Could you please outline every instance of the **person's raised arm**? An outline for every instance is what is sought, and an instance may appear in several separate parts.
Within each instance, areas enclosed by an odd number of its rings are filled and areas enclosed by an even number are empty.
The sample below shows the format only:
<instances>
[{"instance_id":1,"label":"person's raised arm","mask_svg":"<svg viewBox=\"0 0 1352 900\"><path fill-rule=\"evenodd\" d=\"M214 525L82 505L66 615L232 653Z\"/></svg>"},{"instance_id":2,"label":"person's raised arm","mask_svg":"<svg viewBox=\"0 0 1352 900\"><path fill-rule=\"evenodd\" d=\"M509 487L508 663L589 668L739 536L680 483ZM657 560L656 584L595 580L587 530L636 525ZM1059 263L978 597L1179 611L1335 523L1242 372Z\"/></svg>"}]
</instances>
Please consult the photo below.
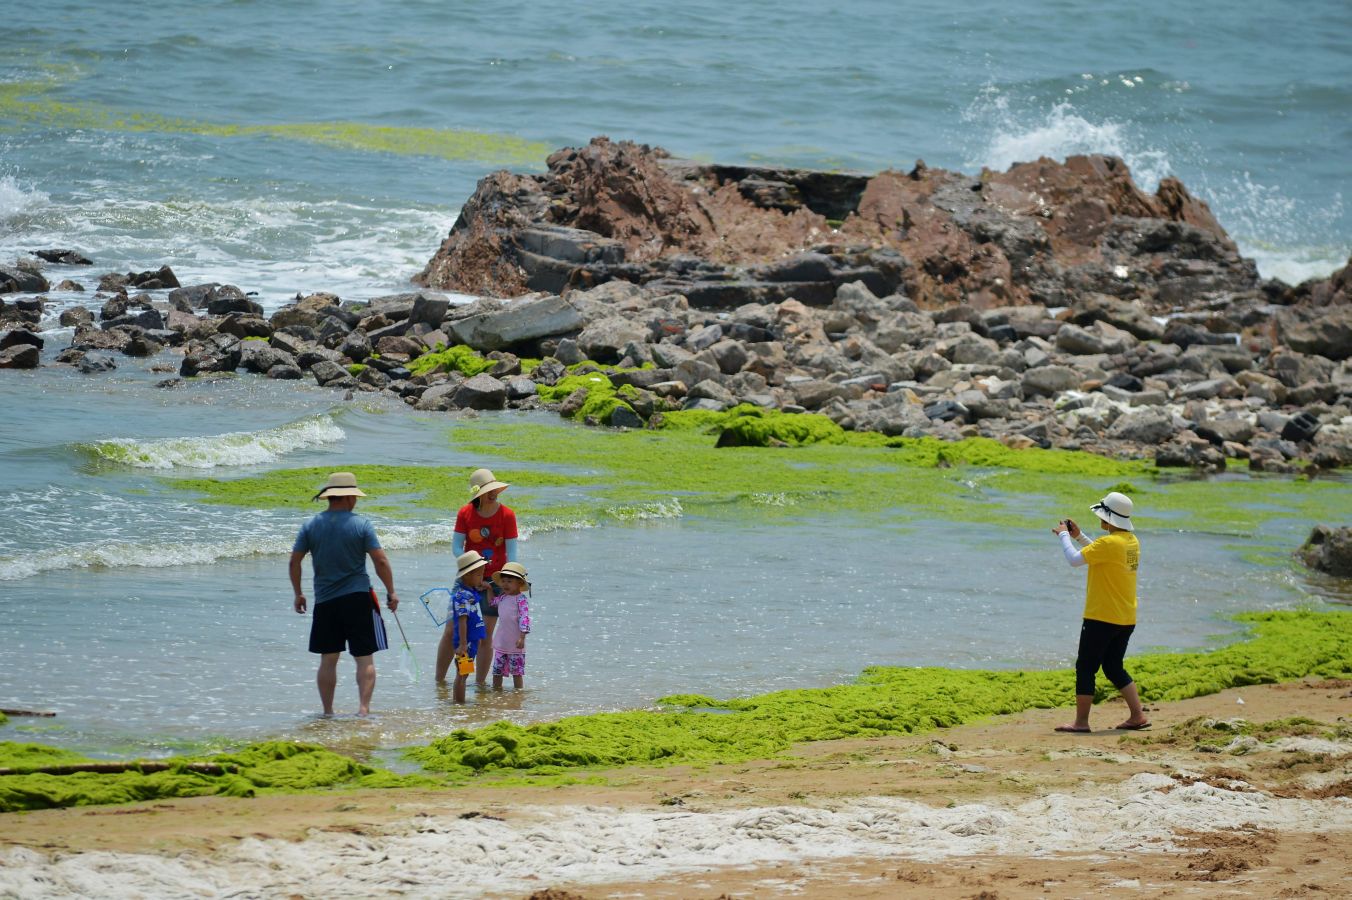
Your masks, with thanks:
<instances>
[{"instance_id":1,"label":"person's raised arm","mask_svg":"<svg viewBox=\"0 0 1352 900\"><path fill-rule=\"evenodd\" d=\"M395 588L393 571L387 556L383 549L376 548L368 551L373 563L378 577L384 585L387 593L387 607L392 611L396 611L399 601Z\"/></svg>"}]
</instances>

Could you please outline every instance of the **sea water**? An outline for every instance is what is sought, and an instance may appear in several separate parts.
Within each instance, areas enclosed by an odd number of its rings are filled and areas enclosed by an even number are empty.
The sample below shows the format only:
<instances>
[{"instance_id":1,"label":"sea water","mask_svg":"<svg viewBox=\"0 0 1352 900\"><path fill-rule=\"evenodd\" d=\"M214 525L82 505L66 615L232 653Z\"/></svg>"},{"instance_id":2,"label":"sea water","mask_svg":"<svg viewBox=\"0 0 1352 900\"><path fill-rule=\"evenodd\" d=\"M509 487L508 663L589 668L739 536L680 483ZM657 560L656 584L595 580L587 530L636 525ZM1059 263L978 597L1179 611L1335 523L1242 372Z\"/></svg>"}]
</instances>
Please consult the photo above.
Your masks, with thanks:
<instances>
[{"instance_id":1,"label":"sea water","mask_svg":"<svg viewBox=\"0 0 1352 900\"><path fill-rule=\"evenodd\" d=\"M1210 205L1264 274L1293 282L1330 273L1352 249L1345 148L1352 142L1352 13L1343 2L1311 2L1295 17L1261 4L916 3L564 4L406 2L91 4L56 1L6 8L7 50L0 62L0 264L37 249L72 247L95 260L94 267L49 266L47 276L95 287L98 274L171 265L184 283L237 283L272 312L297 293L327 290L355 300L408 289L482 176L499 167L539 172L548 151L602 134L656 144L689 158L866 170L926 163L970 172L1043 156L1106 151L1126 158L1144 189L1173 174ZM62 367L0 373L0 705L55 710L56 719L12 719L0 739L45 740L99 752L153 752L278 734L384 748L501 717L527 722L582 711L642 707L673 691L725 696L846 682L867 665L1067 666L1073 654L1084 576L1065 567L1043 521L1015 534L897 514L880 528L814 509L774 524L694 514L671 502L626 525L531 532L527 507L521 553L537 586L526 693L484 694L457 708L429 684L437 636L416 595L449 580L453 508L412 520L378 520L405 602L398 618L423 670L415 684L385 655L371 721L315 719L314 660L304 650L309 620L292 612L285 557L309 502L269 511L202 505L171 485L178 476L236 477L279 468L383 462L474 468L484 461L457 449L455 417L415 415L397 403L247 376L160 389L156 362L119 357L116 372L87 376ZM1149 539L1137 648L1202 648L1236 633L1225 613L1319 600L1321 585L1243 559L1233 536L1183 533ZM54 313L90 299L90 292L51 291L45 362L70 340ZM1277 521L1255 539L1295 547L1310 523ZM343 664L338 706L354 707L350 665Z\"/></svg>"}]
</instances>

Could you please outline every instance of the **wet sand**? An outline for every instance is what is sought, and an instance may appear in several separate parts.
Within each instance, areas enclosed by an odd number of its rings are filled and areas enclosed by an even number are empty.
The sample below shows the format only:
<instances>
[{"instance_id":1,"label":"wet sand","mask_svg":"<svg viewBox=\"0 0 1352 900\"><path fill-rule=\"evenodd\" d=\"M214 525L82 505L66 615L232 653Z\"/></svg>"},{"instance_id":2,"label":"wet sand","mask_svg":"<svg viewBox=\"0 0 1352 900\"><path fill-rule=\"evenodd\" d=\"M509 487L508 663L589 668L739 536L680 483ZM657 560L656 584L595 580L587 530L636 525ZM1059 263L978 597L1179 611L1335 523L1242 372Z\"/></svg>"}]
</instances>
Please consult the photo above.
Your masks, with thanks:
<instances>
[{"instance_id":1,"label":"wet sand","mask_svg":"<svg viewBox=\"0 0 1352 900\"><path fill-rule=\"evenodd\" d=\"M446 790L370 791L253 798L197 798L129 805L0 815L0 896L320 896L683 897L879 897L986 898L1128 896L1352 897L1352 681L1311 681L1249 688L1147 708L1154 724L1147 732L1054 733L1069 710L1035 710L923 735L807 743L778 759L702 767L639 768L581 773L605 782L543 787L482 783ZM1317 729L1291 727L1237 740L1221 752L1200 750L1194 718L1270 722L1297 716L1325 723ZM1123 705L1110 701L1095 709L1094 723L1102 729L1126 718Z\"/></svg>"}]
</instances>

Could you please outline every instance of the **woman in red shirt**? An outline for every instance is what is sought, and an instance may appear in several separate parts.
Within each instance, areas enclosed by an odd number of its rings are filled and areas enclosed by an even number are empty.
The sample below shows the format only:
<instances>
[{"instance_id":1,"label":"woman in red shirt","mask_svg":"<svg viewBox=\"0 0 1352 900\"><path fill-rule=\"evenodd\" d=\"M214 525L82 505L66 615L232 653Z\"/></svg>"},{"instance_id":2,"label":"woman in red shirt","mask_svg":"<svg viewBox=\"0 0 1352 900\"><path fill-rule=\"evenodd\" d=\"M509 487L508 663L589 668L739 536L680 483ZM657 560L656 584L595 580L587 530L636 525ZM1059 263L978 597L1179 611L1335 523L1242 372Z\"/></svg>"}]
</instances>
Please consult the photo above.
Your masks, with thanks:
<instances>
[{"instance_id":1,"label":"woman in red shirt","mask_svg":"<svg viewBox=\"0 0 1352 900\"><path fill-rule=\"evenodd\" d=\"M517 560L516 548L518 533L515 513L499 501L499 495L510 485L497 480L489 469L481 468L472 473L469 480L471 491L470 502L457 512L452 549L456 556L467 551L477 551L487 562L484 572L485 581L491 584L491 577L506 564ZM476 686L485 686L492 659L492 637L497 621L497 610L489 596L482 602L481 609L487 632L476 657ZM442 650L446 652L448 666L453 649L438 647L438 673L442 672L441 662Z\"/></svg>"}]
</instances>

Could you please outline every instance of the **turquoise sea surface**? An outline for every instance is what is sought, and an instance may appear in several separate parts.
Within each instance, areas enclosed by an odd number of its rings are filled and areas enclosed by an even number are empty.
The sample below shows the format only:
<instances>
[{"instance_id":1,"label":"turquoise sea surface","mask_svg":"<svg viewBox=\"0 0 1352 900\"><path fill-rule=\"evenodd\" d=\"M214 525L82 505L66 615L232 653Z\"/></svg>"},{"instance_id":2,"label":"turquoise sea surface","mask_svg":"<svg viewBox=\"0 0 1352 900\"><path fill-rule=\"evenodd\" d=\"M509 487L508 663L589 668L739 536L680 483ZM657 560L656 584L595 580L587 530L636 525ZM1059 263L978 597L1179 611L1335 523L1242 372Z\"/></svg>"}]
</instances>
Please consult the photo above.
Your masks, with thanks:
<instances>
[{"instance_id":1,"label":"turquoise sea surface","mask_svg":"<svg viewBox=\"0 0 1352 900\"><path fill-rule=\"evenodd\" d=\"M971 172L1038 157L1102 151L1124 157L1143 188L1174 174L1206 202L1264 274L1291 282L1331 273L1352 252L1352 213L1344 205L1352 131L1352 6L1332 0L1303 3L1298 16L1272 4L910 3L708 3L330 2L48 3L6 7L6 52L0 56L0 265L39 248L72 247L94 260L94 267L51 266L47 277L94 286L100 273L172 266L182 283L229 282L253 293L270 313L300 292L327 290L354 301L408 289L482 176L500 167L539 172L549 151L600 135L651 143L696 159L868 170L926 164ZM741 694L846 681L868 665L1063 666L1071 661L1083 575L1065 568L1041 521L1018 535L900 520L878 529L816 511L772 523L696 515L673 503L633 512L629 525L532 530L520 545L538 594L526 692L454 708L428 683L437 634L415 598L448 579L453 509L411 520L378 520L407 605L399 617L424 669L420 684L383 659L373 721L319 721L304 620L291 612L284 560L308 498L281 512L204 506L171 487L172 478L383 462L472 468L487 462L457 449L456 422L302 385L246 377L162 391L155 362L119 357L117 372L91 377L60 367L0 374L0 706L56 710L56 719L10 721L0 739L51 741L102 753L144 753L279 734L387 746L427 739L461 723L642 706L667 693ZM1235 632L1224 613L1310 602L1326 596L1289 566L1250 562L1235 536L1180 532L1147 544L1143 620L1134 647L1197 648ZM54 316L92 293L51 291L45 361L69 342ZM1278 521L1253 538L1264 546L1296 546L1310 523ZM355 705L345 663L338 704Z\"/></svg>"}]
</instances>

